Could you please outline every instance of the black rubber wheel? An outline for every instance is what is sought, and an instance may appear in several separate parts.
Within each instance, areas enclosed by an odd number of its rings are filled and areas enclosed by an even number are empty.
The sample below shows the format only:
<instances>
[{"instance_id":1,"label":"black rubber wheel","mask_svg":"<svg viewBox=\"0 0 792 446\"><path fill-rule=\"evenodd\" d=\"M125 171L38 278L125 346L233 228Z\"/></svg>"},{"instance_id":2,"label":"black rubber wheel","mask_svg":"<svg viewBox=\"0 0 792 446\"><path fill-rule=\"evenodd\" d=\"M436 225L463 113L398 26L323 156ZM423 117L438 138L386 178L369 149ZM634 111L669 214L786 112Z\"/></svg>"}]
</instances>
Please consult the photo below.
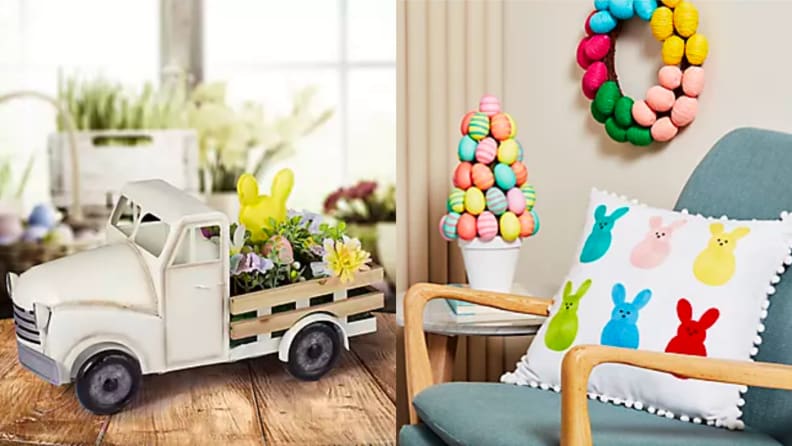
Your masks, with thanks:
<instances>
[{"instance_id":1,"label":"black rubber wheel","mask_svg":"<svg viewBox=\"0 0 792 446\"><path fill-rule=\"evenodd\" d=\"M304 327L295 337L290 345L287 366L287 370L296 378L307 381L314 381L319 379L333 368L340 354L341 346L341 340L339 334L335 328L327 323L317 322Z\"/></svg>"},{"instance_id":2,"label":"black rubber wheel","mask_svg":"<svg viewBox=\"0 0 792 446\"><path fill-rule=\"evenodd\" d=\"M90 412L100 415L107 415L119 412L130 402L137 392L141 384L141 369L137 360L125 353L118 351L103 351L93 356L81 366L76 378L75 392L81 405Z\"/></svg>"}]
</instances>

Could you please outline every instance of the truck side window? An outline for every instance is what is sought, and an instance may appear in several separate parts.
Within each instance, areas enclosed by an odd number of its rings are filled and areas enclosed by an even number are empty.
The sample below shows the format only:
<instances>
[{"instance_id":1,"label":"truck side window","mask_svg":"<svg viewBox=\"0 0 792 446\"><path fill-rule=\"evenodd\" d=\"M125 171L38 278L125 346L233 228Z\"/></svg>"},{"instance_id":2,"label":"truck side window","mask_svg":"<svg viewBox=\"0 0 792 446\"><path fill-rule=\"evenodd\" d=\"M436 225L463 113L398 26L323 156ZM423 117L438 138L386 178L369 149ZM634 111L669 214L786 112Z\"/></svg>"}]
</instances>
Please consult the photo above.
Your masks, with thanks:
<instances>
[{"instance_id":1,"label":"truck side window","mask_svg":"<svg viewBox=\"0 0 792 446\"><path fill-rule=\"evenodd\" d=\"M206 226L196 226L185 229L176 247L173 265L180 265L212 261L216 261L220 259L220 246L219 237L221 233L219 225L208 225Z\"/></svg>"}]
</instances>

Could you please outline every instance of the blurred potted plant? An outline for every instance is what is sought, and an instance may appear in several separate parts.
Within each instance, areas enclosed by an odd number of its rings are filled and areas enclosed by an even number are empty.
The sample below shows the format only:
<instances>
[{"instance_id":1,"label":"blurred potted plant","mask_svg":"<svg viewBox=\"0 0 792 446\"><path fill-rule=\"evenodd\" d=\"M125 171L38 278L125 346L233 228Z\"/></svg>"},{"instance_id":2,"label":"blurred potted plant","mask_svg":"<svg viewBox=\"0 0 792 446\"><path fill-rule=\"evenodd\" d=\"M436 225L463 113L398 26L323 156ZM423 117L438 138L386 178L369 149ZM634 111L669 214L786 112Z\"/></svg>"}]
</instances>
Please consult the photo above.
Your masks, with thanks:
<instances>
[{"instance_id":1,"label":"blurred potted plant","mask_svg":"<svg viewBox=\"0 0 792 446\"><path fill-rule=\"evenodd\" d=\"M359 239L367 251L371 252L375 262L383 266L387 275L391 280L395 280L396 244L396 209L395 186L391 185L382 190L376 181L361 180L357 184L347 187L340 187L325 198L324 205L324 213L338 220L346 222L349 233Z\"/></svg>"},{"instance_id":2,"label":"blurred potted plant","mask_svg":"<svg viewBox=\"0 0 792 446\"><path fill-rule=\"evenodd\" d=\"M316 89L312 87L305 88L295 95L292 110L288 115L270 118L266 116L261 105L246 101L237 110L226 104L226 84L221 82L199 84L191 94L187 115L189 125L198 131L202 189L210 205L228 214L230 218L236 219L239 207L236 192L236 182L241 173L248 172L260 178L272 164L294 154L296 140L312 133L331 118L333 112L330 108L317 113L311 108Z\"/></svg>"}]
</instances>

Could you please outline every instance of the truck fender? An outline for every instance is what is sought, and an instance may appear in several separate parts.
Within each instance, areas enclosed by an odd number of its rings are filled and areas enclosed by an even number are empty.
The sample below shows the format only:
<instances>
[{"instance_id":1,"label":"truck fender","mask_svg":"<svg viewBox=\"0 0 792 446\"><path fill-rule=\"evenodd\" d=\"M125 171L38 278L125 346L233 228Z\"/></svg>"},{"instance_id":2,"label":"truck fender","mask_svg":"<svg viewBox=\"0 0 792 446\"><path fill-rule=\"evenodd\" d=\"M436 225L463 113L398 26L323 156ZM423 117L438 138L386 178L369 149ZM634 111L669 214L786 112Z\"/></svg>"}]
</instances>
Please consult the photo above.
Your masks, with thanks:
<instances>
[{"instance_id":1,"label":"truck fender","mask_svg":"<svg viewBox=\"0 0 792 446\"><path fill-rule=\"evenodd\" d=\"M100 336L96 336L82 341L73 347L66 356L64 364L72 379L75 377L77 372L84 362L94 355L102 351L113 350L117 350L130 355L138 361L144 373L148 370L144 355L140 355L140 350L131 346L128 340L116 337Z\"/></svg>"},{"instance_id":2,"label":"truck fender","mask_svg":"<svg viewBox=\"0 0 792 446\"><path fill-rule=\"evenodd\" d=\"M345 328L338 318L328 313L313 313L301 319L287 330L282 337L279 345L278 358L283 362L288 362L288 355L291 344L295 336L299 333L301 329L315 322L325 322L334 326L338 331L342 338L345 349L349 351L349 339Z\"/></svg>"}]
</instances>

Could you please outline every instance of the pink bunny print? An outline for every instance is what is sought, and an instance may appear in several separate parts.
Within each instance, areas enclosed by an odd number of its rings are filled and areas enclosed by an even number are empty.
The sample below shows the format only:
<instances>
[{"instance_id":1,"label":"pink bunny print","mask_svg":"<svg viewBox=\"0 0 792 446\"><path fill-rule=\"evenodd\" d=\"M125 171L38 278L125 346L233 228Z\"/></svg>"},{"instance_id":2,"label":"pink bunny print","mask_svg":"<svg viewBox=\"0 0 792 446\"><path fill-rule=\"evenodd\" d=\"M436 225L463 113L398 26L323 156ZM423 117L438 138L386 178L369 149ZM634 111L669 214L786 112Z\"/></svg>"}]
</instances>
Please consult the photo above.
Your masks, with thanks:
<instances>
[{"instance_id":1,"label":"pink bunny print","mask_svg":"<svg viewBox=\"0 0 792 446\"><path fill-rule=\"evenodd\" d=\"M636 267L644 269L649 269L654 268L663 263L670 253L671 247L671 237L674 231L683 226L687 220L678 220L663 226L662 217L658 216L654 216L649 219L649 230L644 239L636 245L631 254L630 261Z\"/></svg>"}]
</instances>

